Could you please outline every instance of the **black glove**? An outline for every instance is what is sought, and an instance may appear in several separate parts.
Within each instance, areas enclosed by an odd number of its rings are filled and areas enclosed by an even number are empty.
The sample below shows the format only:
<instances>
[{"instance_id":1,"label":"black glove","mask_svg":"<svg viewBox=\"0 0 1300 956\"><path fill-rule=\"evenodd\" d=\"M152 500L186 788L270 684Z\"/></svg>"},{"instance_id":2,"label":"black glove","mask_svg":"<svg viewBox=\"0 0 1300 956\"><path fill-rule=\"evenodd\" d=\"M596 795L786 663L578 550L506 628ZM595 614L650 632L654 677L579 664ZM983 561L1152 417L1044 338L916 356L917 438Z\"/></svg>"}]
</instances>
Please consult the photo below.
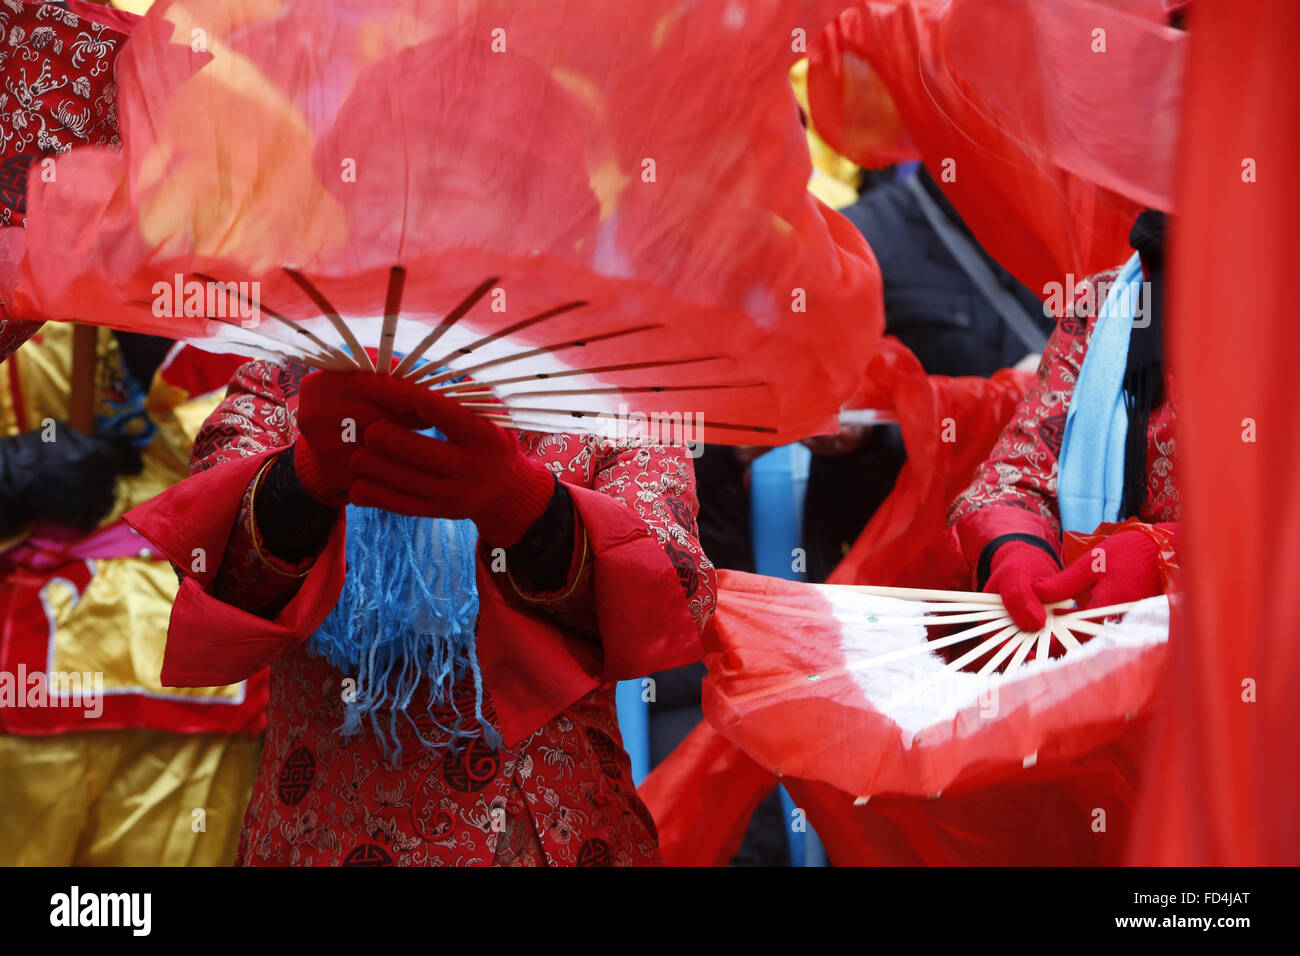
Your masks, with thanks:
<instances>
[{"instance_id":1,"label":"black glove","mask_svg":"<svg viewBox=\"0 0 1300 956\"><path fill-rule=\"evenodd\" d=\"M65 422L56 422L51 433L41 429L13 437L0 439L0 538L11 536L32 520L46 518L87 530L93 529L113 505L116 473L116 443L77 432Z\"/></svg>"}]
</instances>

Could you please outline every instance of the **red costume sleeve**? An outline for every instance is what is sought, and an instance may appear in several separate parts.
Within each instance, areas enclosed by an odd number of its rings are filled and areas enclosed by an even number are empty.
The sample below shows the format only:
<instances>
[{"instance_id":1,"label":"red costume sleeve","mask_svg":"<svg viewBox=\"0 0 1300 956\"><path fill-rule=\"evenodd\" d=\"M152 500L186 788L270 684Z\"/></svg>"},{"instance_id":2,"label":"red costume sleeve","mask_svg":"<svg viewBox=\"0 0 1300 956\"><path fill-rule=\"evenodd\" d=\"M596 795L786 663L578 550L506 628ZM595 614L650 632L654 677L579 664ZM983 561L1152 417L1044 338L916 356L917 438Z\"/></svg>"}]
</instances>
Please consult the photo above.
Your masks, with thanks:
<instances>
[{"instance_id":1,"label":"red costume sleeve","mask_svg":"<svg viewBox=\"0 0 1300 956\"><path fill-rule=\"evenodd\" d=\"M696 539L693 471L683 451L561 436L524 436L527 453L546 462L567 483L574 503L579 552L563 593L526 596L482 554L478 567L480 606L478 651L486 686L507 743L526 735L602 682L635 677L699 659L701 631L713 609L716 589L713 571ZM225 400L208 419L195 442L192 477L128 515L128 521L176 564L185 578L172 614L162 682L174 686L202 686L240 679L270 663L285 646L308 639L332 608L345 578L345 522L340 518L316 562L297 569L263 553L251 518L250 487L269 460L293 439L298 373L272 363L254 362L240 368ZM271 620L252 611L284 604ZM598 638L584 636L584 621Z\"/></svg>"},{"instance_id":2,"label":"red costume sleeve","mask_svg":"<svg viewBox=\"0 0 1300 956\"><path fill-rule=\"evenodd\" d=\"M289 399L301 377L296 370L264 361L242 365L231 382L226 399L206 421L195 441L191 463L192 476L129 513L125 519L174 563L183 577L172 613L161 679L166 686L215 686L244 679L270 664L286 645L305 639L319 626L337 599L346 569L343 557L344 523L338 521L322 554L303 575L288 575L261 552L250 519L250 486L273 456L290 443L293 432ZM270 605L281 609L270 619L258 615Z\"/></svg>"},{"instance_id":3,"label":"red costume sleeve","mask_svg":"<svg viewBox=\"0 0 1300 956\"><path fill-rule=\"evenodd\" d=\"M1009 533L1031 534L1048 540L1060 553L1062 535L1057 498L1058 462L1070 401L1088 346L1093 320L1100 304L1096 301L1098 284L1112 280L1116 272L1101 273L1082 282L1044 350L1037 377L996 444L990 457L978 468L969 487L956 499L949 517L967 563L974 569L981 551L993 539Z\"/></svg>"},{"instance_id":4,"label":"red costume sleeve","mask_svg":"<svg viewBox=\"0 0 1300 956\"><path fill-rule=\"evenodd\" d=\"M501 731L508 741L531 730L600 683L633 678L696 661L701 653L700 635L716 604L716 575L697 541L694 473L683 449L564 436L532 435L522 438L529 454L546 461L567 483L589 552L590 603L581 609L570 607L548 620L497 581L482 560L479 564L480 619L479 652L485 683L493 695ZM594 618L597 641L586 640L570 627L563 630L553 624L574 620L573 614Z\"/></svg>"},{"instance_id":5,"label":"red costume sleeve","mask_svg":"<svg viewBox=\"0 0 1300 956\"><path fill-rule=\"evenodd\" d=\"M260 464L242 491L236 516L212 589L218 598L261 617L274 620L298 592L315 563L314 557L294 565L277 557L264 548L254 518L254 503L258 486L280 450L291 443L294 431L290 423L290 408L300 378L271 363L259 362L240 367L230 385L226 398L204 424L197 437L191 467L194 472L205 470L226 461L256 457Z\"/></svg>"}]
</instances>

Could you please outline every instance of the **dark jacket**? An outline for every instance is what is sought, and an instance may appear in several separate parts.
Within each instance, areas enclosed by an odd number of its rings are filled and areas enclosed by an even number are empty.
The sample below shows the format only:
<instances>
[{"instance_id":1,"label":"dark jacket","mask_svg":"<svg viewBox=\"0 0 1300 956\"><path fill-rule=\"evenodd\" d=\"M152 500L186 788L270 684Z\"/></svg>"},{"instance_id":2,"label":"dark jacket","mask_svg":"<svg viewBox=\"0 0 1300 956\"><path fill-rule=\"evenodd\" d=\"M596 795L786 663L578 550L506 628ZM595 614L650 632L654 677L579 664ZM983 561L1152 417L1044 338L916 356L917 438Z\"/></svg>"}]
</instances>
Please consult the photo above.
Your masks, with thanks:
<instances>
[{"instance_id":1,"label":"dark jacket","mask_svg":"<svg viewBox=\"0 0 1300 956\"><path fill-rule=\"evenodd\" d=\"M928 374L987 376L1019 362L1030 351L975 285L926 218L918 198L903 180L878 185L842 213L856 225L870 243L882 270L887 333L898 338L916 355ZM897 427L875 427L857 452L837 458L815 457L811 464L804 520L804 536L810 580L824 581L891 490L906 457ZM1053 330L1053 319L1044 314L1041 300L981 250L937 184L922 168L917 181L953 225L972 242L998 283L1012 295L1045 337Z\"/></svg>"}]
</instances>

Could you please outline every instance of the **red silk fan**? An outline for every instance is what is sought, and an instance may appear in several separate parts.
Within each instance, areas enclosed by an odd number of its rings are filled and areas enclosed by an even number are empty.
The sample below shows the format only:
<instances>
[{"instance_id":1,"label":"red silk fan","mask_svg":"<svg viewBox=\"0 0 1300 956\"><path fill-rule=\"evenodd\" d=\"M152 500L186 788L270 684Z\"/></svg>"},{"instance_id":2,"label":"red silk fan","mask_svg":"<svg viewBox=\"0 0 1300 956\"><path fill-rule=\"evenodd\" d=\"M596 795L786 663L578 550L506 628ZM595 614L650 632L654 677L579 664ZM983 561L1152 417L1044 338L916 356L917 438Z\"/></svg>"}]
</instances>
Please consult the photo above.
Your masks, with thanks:
<instances>
[{"instance_id":1,"label":"red silk fan","mask_svg":"<svg viewBox=\"0 0 1300 956\"><path fill-rule=\"evenodd\" d=\"M907 146L882 139L879 85L886 87L916 150L985 249L1032 290L1115 266L1132 254L1126 240L1137 211L1146 206L1172 211L1173 174L1186 35L1166 25L1161 0L862 0L842 13L810 49L809 96L813 122L829 144L860 164L872 165Z\"/></svg>"},{"instance_id":2,"label":"red silk fan","mask_svg":"<svg viewBox=\"0 0 1300 956\"><path fill-rule=\"evenodd\" d=\"M822 27L836 3L639 0L614 4L346 0L333 4L195 1L155 4L118 61L124 151L76 151L61 161L57 181L31 184L28 246L14 298L26 314L184 337L205 348L337 368L360 366L412 377L514 428L632 433L639 416L706 429L709 441L771 444L831 428L882 328L879 273L869 249L852 225L805 193L811 166L786 72L796 54L790 38Z\"/></svg>"},{"instance_id":3,"label":"red silk fan","mask_svg":"<svg viewBox=\"0 0 1300 956\"><path fill-rule=\"evenodd\" d=\"M1128 605L1084 610L1052 608L1046 630L1024 633L1011 622L997 595L912 589L801 584L734 572L720 572L719 604L707 647L703 705L709 720L759 765L778 774L827 783L862 800L881 793L931 797L956 784L980 784L1012 774L1040 760L1069 760L1109 741L1149 705L1162 667L1168 638L1169 606L1164 596Z\"/></svg>"}]
</instances>

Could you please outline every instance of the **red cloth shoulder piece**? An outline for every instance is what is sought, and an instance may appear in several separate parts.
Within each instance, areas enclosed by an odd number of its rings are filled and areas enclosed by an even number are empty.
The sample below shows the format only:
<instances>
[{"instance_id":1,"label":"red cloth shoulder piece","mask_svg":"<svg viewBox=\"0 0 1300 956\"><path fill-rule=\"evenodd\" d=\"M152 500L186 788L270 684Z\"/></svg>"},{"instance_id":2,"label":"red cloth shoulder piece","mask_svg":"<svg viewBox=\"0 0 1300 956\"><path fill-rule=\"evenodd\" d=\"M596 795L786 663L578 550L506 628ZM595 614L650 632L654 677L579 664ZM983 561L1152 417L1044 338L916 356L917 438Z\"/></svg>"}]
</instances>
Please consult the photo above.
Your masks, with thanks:
<instances>
[{"instance_id":1,"label":"red cloth shoulder piece","mask_svg":"<svg viewBox=\"0 0 1300 956\"><path fill-rule=\"evenodd\" d=\"M600 637L600 647L555 627L538 612L525 610L508 596L509 588L479 563L480 612L478 650L485 686L492 696L503 736L508 744L524 737L602 682L633 678L696 661L702 652L699 634L687 608L677 571L640 518L625 505L601 492L569 484L568 489L588 537L592 555L595 610Z\"/></svg>"},{"instance_id":2,"label":"red cloth shoulder piece","mask_svg":"<svg viewBox=\"0 0 1300 956\"><path fill-rule=\"evenodd\" d=\"M673 668L698 660L702 652L699 633L687 609L678 572L640 518L621 502L592 489L569 487L573 499L587 532L596 564L596 612L604 649L603 679L611 681L635 678L655 671Z\"/></svg>"},{"instance_id":3,"label":"red cloth shoulder piece","mask_svg":"<svg viewBox=\"0 0 1300 956\"><path fill-rule=\"evenodd\" d=\"M172 612L162 670L162 683L167 686L218 686L246 679L268 665L287 646L311 635L328 614L341 590L345 571L344 548L345 521L338 520L325 547L297 593L274 620L266 620L215 598L204 589L212 586L248 484L264 461L278 450L235 460L194 475L125 515L127 521L185 573Z\"/></svg>"}]
</instances>

